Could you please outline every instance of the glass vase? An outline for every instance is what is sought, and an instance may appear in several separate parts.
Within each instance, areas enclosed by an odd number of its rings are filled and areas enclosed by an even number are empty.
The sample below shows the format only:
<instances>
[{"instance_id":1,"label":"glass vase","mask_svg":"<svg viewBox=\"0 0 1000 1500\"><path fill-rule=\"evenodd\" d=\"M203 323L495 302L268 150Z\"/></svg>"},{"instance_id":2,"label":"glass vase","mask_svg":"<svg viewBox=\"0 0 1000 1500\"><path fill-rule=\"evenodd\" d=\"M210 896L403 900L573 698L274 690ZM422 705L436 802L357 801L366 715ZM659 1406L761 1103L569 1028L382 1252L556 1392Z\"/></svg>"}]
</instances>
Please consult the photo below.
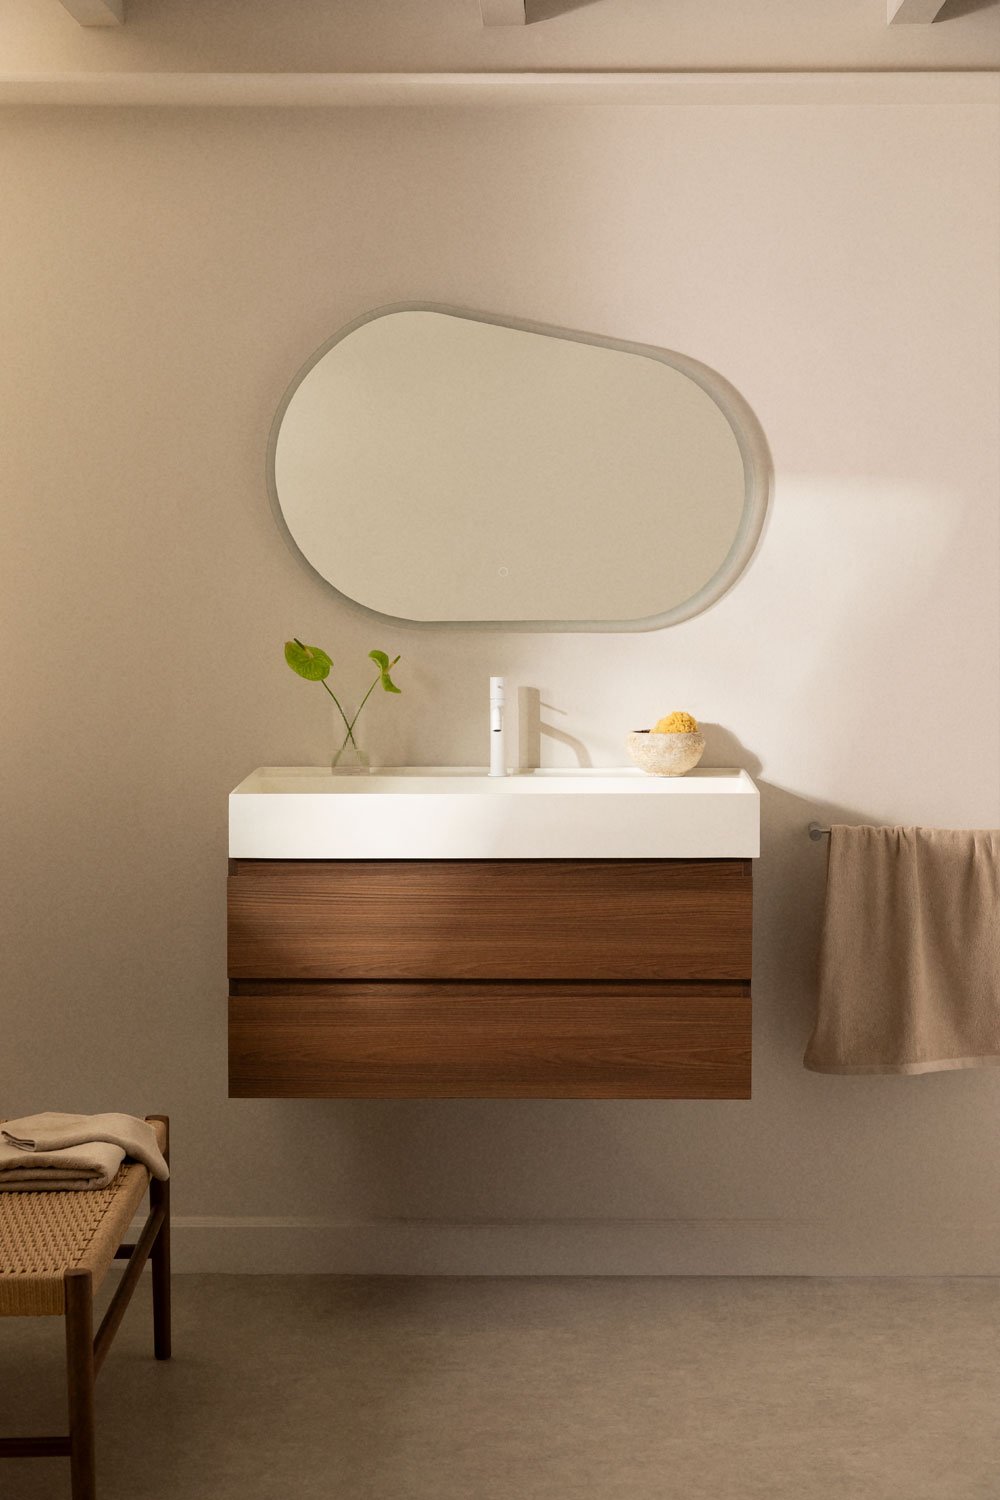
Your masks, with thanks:
<instances>
[{"instance_id":1,"label":"glass vase","mask_svg":"<svg viewBox=\"0 0 1000 1500\"><path fill-rule=\"evenodd\" d=\"M331 767L333 774L369 774L372 769L368 753L358 745L354 735L347 733L332 758Z\"/></svg>"}]
</instances>

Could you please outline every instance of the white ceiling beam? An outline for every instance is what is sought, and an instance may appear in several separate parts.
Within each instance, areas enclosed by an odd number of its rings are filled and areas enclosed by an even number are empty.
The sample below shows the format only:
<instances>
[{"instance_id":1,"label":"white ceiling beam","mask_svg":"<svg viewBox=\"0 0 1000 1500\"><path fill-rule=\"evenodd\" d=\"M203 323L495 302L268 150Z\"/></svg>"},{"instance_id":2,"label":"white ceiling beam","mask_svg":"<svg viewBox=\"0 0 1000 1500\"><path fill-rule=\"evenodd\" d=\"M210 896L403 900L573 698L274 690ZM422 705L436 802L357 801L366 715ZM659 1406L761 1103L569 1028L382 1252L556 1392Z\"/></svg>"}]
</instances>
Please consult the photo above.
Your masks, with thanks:
<instances>
[{"instance_id":1,"label":"white ceiling beam","mask_svg":"<svg viewBox=\"0 0 1000 1500\"><path fill-rule=\"evenodd\" d=\"M946 0L887 0L887 21L888 25L901 24L927 24L933 22Z\"/></svg>"},{"instance_id":2,"label":"white ceiling beam","mask_svg":"<svg viewBox=\"0 0 1000 1500\"><path fill-rule=\"evenodd\" d=\"M124 0L61 0L59 1L80 25L89 27L122 25L124 21Z\"/></svg>"},{"instance_id":3,"label":"white ceiling beam","mask_svg":"<svg viewBox=\"0 0 1000 1500\"><path fill-rule=\"evenodd\" d=\"M526 24L525 0L480 0L483 25L487 27L511 25L522 25Z\"/></svg>"}]
</instances>

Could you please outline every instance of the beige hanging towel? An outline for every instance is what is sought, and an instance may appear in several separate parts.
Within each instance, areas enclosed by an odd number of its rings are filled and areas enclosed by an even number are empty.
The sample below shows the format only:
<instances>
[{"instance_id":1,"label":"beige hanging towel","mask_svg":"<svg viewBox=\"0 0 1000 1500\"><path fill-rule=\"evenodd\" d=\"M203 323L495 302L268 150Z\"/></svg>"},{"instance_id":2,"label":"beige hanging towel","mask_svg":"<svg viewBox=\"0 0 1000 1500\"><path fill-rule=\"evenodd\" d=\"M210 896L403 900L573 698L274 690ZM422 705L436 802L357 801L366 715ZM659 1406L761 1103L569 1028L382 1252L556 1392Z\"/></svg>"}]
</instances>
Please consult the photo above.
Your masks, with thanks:
<instances>
[{"instance_id":1,"label":"beige hanging towel","mask_svg":"<svg viewBox=\"0 0 1000 1500\"><path fill-rule=\"evenodd\" d=\"M821 949L818 1017L803 1063L809 1070L840 1074L912 1073L1000 1065L1000 830L957 831L919 828L833 825L830 838L825 917Z\"/></svg>"}]
</instances>

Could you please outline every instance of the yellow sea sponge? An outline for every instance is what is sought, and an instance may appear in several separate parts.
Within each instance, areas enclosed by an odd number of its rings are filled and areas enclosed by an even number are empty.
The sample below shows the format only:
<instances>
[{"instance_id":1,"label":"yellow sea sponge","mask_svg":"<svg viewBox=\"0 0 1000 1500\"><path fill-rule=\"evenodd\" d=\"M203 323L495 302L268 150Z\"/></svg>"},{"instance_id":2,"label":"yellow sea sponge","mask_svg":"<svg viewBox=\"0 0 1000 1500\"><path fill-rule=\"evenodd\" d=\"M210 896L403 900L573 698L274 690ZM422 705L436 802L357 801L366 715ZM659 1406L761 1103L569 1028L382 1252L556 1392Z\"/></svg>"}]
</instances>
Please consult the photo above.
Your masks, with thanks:
<instances>
[{"instance_id":1,"label":"yellow sea sponge","mask_svg":"<svg viewBox=\"0 0 1000 1500\"><path fill-rule=\"evenodd\" d=\"M651 733L698 733L698 723L692 715L681 711L675 711L660 719L653 727Z\"/></svg>"}]
</instances>

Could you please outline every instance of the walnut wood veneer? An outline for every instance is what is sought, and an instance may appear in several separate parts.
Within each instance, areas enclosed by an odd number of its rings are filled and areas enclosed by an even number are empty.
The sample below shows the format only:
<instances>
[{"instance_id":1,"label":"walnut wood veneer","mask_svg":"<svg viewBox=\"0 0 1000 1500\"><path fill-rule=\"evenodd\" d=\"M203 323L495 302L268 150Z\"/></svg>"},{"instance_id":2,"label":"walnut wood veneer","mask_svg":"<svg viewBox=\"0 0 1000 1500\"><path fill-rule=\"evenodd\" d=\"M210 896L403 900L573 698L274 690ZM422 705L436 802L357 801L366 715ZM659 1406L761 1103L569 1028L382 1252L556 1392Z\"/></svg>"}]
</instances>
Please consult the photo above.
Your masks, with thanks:
<instances>
[{"instance_id":1,"label":"walnut wood veneer","mask_svg":"<svg viewBox=\"0 0 1000 1500\"><path fill-rule=\"evenodd\" d=\"M744 860L653 861L258 861L232 860L229 884L230 1020L230 1094L239 1097L380 1097L749 1098L750 1092L751 862Z\"/></svg>"}]
</instances>

